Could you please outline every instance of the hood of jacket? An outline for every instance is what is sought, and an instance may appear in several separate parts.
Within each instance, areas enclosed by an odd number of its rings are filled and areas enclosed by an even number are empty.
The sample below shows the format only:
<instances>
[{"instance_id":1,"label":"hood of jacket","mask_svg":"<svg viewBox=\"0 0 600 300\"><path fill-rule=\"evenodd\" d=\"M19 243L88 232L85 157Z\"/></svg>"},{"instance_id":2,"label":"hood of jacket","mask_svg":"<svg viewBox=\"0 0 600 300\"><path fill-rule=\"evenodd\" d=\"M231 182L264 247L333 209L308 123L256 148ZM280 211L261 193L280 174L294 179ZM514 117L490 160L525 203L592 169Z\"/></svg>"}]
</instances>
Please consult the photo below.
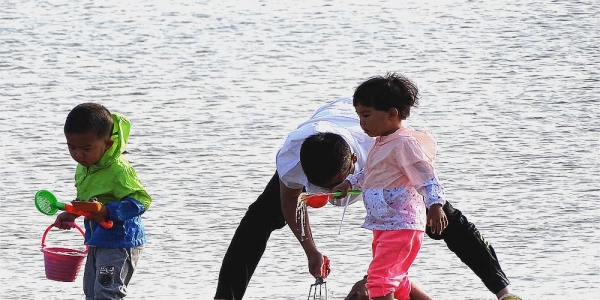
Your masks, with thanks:
<instances>
[{"instance_id":1,"label":"hood of jacket","mask_svg":"<svg viewBox=\"0 0 600 300\"><path fill-rule=\"evenodd\" d=\"M107 149L102 157L97 163L86 168L80 164L77 165L75 176L75 184L78 188L78 199L88 201L91 197L105 194L115 186L112 181L120 178L126 182L123 186L128 187L133 186L135 187L139 185L136 178L132 176L119 177L121 168L111 167L123 163L122 153L126 150L130 129L130 122L124 115L117 113L112 114L114 124L111 138L114 144L108 149ZM127 196L127 190L123 190L122 195L118 194L112 196L121 197ZM97 199L105 204L107 200L115 200L114 199Z\"/></svg>"},{"instance_id":2,"label":"hood of jacket","mask_svg":"<svg viewBox=\"0 0 600 300\"><path fill-rule=\"evenodd\" d=\"M114 123L113 130L111 134L111 138L113 141L113 145L107 150L105 152L103 156L98 163L97 163L89 168L95 167L100 169L105 168L115 162L121 154L125 151L129 137L131 123L124 115L117 113L112 113L113 123Z\"/></svg>"}]
</instances>

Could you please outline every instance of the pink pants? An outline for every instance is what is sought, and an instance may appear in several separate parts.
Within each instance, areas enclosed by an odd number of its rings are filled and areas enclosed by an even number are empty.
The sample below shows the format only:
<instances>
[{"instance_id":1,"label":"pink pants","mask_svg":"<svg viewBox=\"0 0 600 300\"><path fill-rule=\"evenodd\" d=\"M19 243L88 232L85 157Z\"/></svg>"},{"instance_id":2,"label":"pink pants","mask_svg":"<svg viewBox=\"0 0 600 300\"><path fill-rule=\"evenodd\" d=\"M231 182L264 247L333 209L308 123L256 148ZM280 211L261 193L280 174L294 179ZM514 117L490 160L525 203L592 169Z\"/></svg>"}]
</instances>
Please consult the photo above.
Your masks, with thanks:
<instances>
[{"instance_id":1,"label":"pink pants","mask_svg":"<svg viewBox=\"0 0 600 300\"><path fill-rule=\"evenodd\" d=\"M370 298L381 297L393 292L396 299L405 300L409 300L411 285L408 275L408 271L415 259L421 247L424 232L416 230L403 230L381 231L375 230L373 233L372 249L373 257L367 272L368 276L366 286L368 290Z\"/></svg>"}]
</instances>

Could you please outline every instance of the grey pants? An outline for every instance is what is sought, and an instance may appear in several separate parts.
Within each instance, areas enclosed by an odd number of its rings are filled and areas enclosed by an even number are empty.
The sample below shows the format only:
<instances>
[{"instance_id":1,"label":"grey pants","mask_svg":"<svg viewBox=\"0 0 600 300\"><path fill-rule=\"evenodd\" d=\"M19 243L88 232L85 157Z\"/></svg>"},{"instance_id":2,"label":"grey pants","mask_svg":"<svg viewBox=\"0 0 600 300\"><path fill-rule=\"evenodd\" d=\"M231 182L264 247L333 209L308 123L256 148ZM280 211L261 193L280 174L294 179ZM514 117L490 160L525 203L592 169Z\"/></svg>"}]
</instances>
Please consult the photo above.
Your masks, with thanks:
<instances>
[{"instance_id":1,"label":"grey pants","mask_svg":"<svg viewBox=\"0 0 600 300\"><path fill-rule=\"evenodd\" d=\"M136 268L137 263L143 252L143 246L128 248L102 248L90 246L86 261L83 282L83 289L87 300L95 300L99 299L112 300L116 300L121 299L127 295L127 286Z\"/></svg>"}]
</instances>

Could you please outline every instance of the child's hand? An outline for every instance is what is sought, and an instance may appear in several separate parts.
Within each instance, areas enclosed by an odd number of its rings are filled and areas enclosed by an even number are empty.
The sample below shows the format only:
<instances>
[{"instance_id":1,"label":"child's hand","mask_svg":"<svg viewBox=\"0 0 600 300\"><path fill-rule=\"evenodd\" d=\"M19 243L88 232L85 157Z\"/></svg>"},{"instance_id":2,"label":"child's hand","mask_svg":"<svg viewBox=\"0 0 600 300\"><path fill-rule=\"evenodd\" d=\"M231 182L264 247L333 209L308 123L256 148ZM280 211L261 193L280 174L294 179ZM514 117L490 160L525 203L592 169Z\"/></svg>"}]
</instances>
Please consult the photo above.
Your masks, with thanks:
<instances>
[{"instance_id":1,"label":"child's hand","mask_svg":"<svg viewBox=\"0 0 600 300\"><path fill-rule=\"evenodd\" d=\"M107 221L109 217L109 213L107 208L104 206L102 206L100 210L94 213L93 213L86 217L87 220L95 222L100 222Z\"/></svg>"},{"instance_id":2,"label":"child's hand","mask_svg":"<svg viewBox=\"0 0 600 300\"><path fill-rule=\"evenodd\" d=\"M444 212L441 204L433 204L429 209L427 216L427 226L429 226L432 233L440 235L444 229L448 226L448 222L447 217Z\"/></svg>"},{"instance_id":3,"label":"child's hand","mask_svg":"<svg viewBox=\"0 0 600 300\"><path fill-rule=\"evenodd\" d=\"M366 287L367 280L365 275L365 278L359 281L354 284L351 290L344 300L366 300L370 299L368 291Z\"/></svg>"},{"instance_id":4,"label":"child's hand","mask_svg":"<svg viewBox=\"0 0 600 300\"><path fill-rule=\"evenodd\" d=\"M79 215L74 214L67 212L62 212L57 216L55 221L53 225L59 229L68 230L73 228L75 223L75 219L79 217Z\"/></svg>"},{"instance_id":5,"label":"child's hand","mask_svg":"<svg viewBox=\"0 0 600 300\"><path fill-rule=\"evenodd\" d=\"M349 191L352 187L350 181L346 180L345 179L342 183L332 188L332 192L335 192L339 191L343 194L335 198L339 199L344 198L347 196L348 189Z\"/></svg>"}]
</instances>

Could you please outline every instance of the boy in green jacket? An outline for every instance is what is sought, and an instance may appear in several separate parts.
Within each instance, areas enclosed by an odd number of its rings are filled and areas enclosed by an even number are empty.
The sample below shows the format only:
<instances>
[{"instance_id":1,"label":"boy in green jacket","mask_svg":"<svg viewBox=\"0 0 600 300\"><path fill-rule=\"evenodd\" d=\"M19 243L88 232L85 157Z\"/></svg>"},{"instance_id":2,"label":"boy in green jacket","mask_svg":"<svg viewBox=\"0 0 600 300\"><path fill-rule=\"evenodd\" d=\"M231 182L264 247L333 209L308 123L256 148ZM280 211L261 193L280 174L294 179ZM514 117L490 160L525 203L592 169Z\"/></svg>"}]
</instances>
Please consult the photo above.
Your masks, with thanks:
<instances>
[{"instance_id":1,"label":"boy in green jacket","mask_svg":"<svg viewBox=\"0 0 600 300\"><path fill-rule=\"evenodd\" d=\"M127 295L126 289L142 253L146 238L141 216L150 206L152 199L144 189L133 168L123 155L129 137L130 123L126 117L117 113L112 114L104 106L94 103L86 103L75 106L68 115L64 127L64 132L71 157L78 163L75 175L75 183L78 201L99 201L102 205L100 210L85 218L85 244L89 246L83 281L83 289L87 299L121 299ZM57 215L54 225L61 229L70 229L78 215L66 212ZM99 221L113 221L112 227L108 228L100 226Z\"/></svg>"}]
</instances>

